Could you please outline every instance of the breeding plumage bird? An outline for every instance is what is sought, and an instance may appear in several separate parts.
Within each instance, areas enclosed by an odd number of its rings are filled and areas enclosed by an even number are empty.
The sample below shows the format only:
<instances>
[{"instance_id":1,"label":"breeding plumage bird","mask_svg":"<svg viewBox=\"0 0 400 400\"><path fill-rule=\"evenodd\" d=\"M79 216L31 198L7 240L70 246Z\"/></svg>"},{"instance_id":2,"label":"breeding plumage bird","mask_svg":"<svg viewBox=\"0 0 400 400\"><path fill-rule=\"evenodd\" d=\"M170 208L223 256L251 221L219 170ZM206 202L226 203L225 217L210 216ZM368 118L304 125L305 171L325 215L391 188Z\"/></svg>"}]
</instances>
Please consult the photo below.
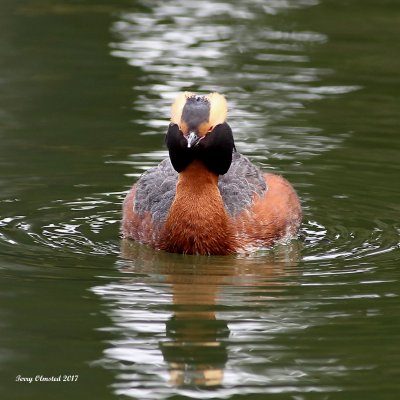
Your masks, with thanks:
<instances>
[{"instance_id":1,"label":"breeding plumage bird","mask_svg":"<svg viewBox=\"0 0 400 400\"><path fill-rule=\"evenodd\" d=\"M292 238L297 234L301 221L301 206L297 195L292 186L283 177L269 173L264 173L244 156L236 152L231 127L226 123L227 109L226 98L217 92L202 96L187 92L178 95L172 106L171 121L165 138L170 157L143 174L126 196L123 206L122 232L123 236L169 252L205 255L226 255L271 246L278 241Z\"/></svg>"}]
</instances>

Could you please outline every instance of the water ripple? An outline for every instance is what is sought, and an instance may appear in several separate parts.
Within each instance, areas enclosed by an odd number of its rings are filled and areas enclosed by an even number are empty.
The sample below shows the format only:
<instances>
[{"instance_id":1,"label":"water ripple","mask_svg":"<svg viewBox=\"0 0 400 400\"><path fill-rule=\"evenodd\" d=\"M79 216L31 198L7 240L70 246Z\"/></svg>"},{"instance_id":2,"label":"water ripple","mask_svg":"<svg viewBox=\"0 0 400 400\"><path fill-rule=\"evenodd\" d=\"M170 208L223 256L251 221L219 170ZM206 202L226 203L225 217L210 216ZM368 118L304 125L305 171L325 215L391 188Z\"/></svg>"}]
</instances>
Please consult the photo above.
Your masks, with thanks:
<instances>
[{"instance_id":1,"label":"water ripple","mask_svg":"<svg viewBox=\"0 0 400 400\"><path fill-rule=\"evenodd\" d=\"M307 221L303 223L302 230L308 254L303 257L303 261L310 262L319 262L340 259L348 261L357 261L357 265L362 265L362 263L386 253L392 253L400 248L400 227L395 224L388 224L381 221L374 221L377 225L370 230L365 228L356 227L353 231L351 228L341 225L329 224L329 229L315 221ZM348 274L349 270L339 272ZM385 225L385 229L381 228Z\"/></svg>"},{"instance_id":2,"label":"water ripple","mask_svg":"<svg viewBox=\"0 0 400 400\"><path fill-rule=\"evenodd\" d=\"M230 108L229 119L234 131L238 146L241 151L248 149L248 140L254 140L250 150L257 152L269 150L273 158L285 156L291 159L297 159L328 150L337 144L338 139L319 134L307 143L294 139L291 130L303 129L296 127L280 128L280 133L275 133L279 123L291 116L304 114L308 102L343 94L360 89L356 86L327 86L322 83L322 78L333 71L314 68L310 62L307 49L311 45L320 45L327 40L326 36L317 32L274 29L274 21L271 16L290 9L316 5L318 1L260 1L224 3L205 2L153 1L145 6L146 12L122 13L119 21L114 23L112 30L117 40L110 44L112 56L124 58L132 67L139 68L145 73L141 78L141 83L134 88L139 94L134 102L135 110L148 114L148 119L139 121L144 127L145 133L163 133L167 124L171 102L178 91L191 90L204 92L219 91L227 95ZM304 132L313 133L314 127L303 127Z\"/></svg>"},{"instance_id":3,"label":"water ripple","mask_svg":"<svg viewBox=\"0 0 400 400\"><path fill-rule=\"evenodd\" d=\"M63 254L108 255L119 255L118 233L120 220L120 206L115 206L120 204L125 193L105 193L77 199L73 201L56 200L49 205L32 211L30 215L11 215L0 220L0 241L4 243L2 247L3 254L11 256L15 253L15 249L24 246L24 255L39 253L50 253L55 250Z\"/></svg>"}]
</instances>

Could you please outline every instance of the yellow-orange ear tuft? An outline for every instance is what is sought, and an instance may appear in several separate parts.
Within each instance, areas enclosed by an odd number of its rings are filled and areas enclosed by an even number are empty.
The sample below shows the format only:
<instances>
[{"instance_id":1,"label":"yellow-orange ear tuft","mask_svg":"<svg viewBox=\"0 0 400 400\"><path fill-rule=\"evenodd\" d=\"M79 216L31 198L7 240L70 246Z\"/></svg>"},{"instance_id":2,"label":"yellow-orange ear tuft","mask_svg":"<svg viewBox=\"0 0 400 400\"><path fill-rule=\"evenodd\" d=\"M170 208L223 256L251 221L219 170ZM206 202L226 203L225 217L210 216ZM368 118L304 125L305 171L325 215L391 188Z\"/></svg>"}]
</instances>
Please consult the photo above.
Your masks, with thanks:
<instances>
[{"instance_id":1,"label":"yellow-orange ear tuft","mask_svg":"<svg viewBox=\"0 0 400 400\"><path fill-rule=\"evenodd\" d=\"M187 98L193 96L194 94L190 92L181 92L176 98L171 108L171 122L180 125L182 113L184 106L186 102Z\"/></svg>"},{"instance_id":2,"label":"yellow-orange ear tuft","mask_svg":"<svg viewBox=\"0 0 400 400\"><path fill-rule=\"evenodd\" d=\"M227 102L224 96L216 92L206 95L210 103L210 114L209 121L210 125L214 127L217 125L225 122L227 117Z\"/></svg>"}]
</instances>

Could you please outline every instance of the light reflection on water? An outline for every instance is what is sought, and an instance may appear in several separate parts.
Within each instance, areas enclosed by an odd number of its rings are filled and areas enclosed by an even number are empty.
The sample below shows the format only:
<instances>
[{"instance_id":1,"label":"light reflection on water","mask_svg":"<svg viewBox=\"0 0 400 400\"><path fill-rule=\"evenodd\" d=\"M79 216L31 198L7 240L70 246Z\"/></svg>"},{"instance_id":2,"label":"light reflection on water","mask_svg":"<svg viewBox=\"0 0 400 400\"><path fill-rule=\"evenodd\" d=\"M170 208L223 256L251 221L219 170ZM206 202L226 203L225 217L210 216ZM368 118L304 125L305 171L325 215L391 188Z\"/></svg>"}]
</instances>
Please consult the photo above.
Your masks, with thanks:
<instances>
[{"instance_id":1,"label":"light reflection on water","mask_svg":"<svg viewBox=\"0 0 400 400\"><path fill-rule=\"evenodd\" d=\"M306 113L306 106L308 102L357 90L358 86L324 86L321 79L332 71L314 68L307 53L308 46L323 44L327 39L323 34L312 32L283 31L273 28L274 20L266 18L266 14L274 15L288 9L316 5L317 1L263 1L223 3L203 2L170 2L152 1L146 13L123 13L120 20L114 24L113 31L118 40L111 44L113 56L125 58L130 65L145 72L136 88L139 94L134 104L135 109L148 115L147 119L142 121L144 134L165 132L171 102L178 91L191 90L203 92L220 91L227 96L230 109L229 117L239 149L255 155L278 157L283 155L298 160L310 153L314 154L329 150L343 140L343 136L329 139L315 127L281 127L279 132L270 128L291 116ZM248 146L249 139L253 143Z\"/></svg>"},{"instance_id":2,"label":"light reflection on water","mask_svg":"<svg viewBox=\"0 0 400 400\"><path fill-rule=\"evenodd\" d=\"M104 329L117 333L120 339L111 341L99 363L118 372L114 389L117 394L140 398L165 398L171 393L160 385L160 378L167 384L182 388L178 393L197 397L201 394L191 387L225 387L217 393L219 397L241 392L240 385L251 386L254 394L277 390L292 391L313 368L288 365L285 360L291 348L273 343L275 335L291 334L305 329L313 324L311 314L306 319L304 312L292 307L292 302L296 300L287 292L289 287L295 285L298 272L296 268L300 255L300 248L295 244L277 249L267 257L238 259L233 257L214 259L199 257L173 257L151 251L128 241L123 241L121 249L124 260L119 261L119 269L129 277L121 281L94 287L93 291L105 300L112 326ZM336 373L337 363L331 361L331 367L326 369L326 373ZM202 398L213 398L215 392L201 392ZM274 365L269 367L265 357L266 351ZM320 390L317 386L313 389L310 379L310 390ZM146 383L140 377L146 373ZM257 370L263 364L265 369Z\"/></svg>"},{"instance_id":3,"label":"light reflection on water","mask_svg":"<svg viewBox=\"0 0 400 400\"><path fill-rule=\"evenodd\" d=\"M13 203L22 201L14 197L3 200L5 214L0 219L2 255L14 260L15 250L23 248L25 254L16 262L0 266L10 271L32 265L30 276L53 279L59 276L70 278L71 274L60 261L63 256L70 257L79 268L81 258L111 256L120 277L107 270L96 270L100 281L90 290L102 299L108 321L101 329L114 335L106 344L102 357L94 362L115 372L114 393L137 398L167 398L172 392L197 398L226 397L236 395L292 392L301 395L313 391L334 392L342 390L352 373L368 370L378 373L374 359L362 357L368 352L361 346L370 337L381 338L386 319L367 324L368 318L384 317L384 302L397 301L397 281L381 268L393 264L393 254L399 247L400 228L397 223L376 217L367 222L344 217L355 204L346 203L351 196L339 188L334 201L321 202L312 210L314 198L307 193L308 178L314 172L303 164L343 145L353 135L346 131L334 135L309 122L310 105L329 99L340 99L361 87L354 85L326 84L326 78L336 71L315 67L309 53L310 48L325 45L329 38L323 33L285 28L274 19L288 10L317 5L318 1L260 1L230 3L163 1L143 2L144 12L122 13L112 27L114 39L110 46L112 56L125 59L140 77L133 89L137 93L133 105L143 135L160 135L159 146L152 151L134 153L127 159L107 159L107 164L124 164L132 181L167 155L162 146L162 136L167 126L171 101L177 92L183 90L205 91L217 90L226 93L230 108L230 119L239 149L265 168L279 169L278 162L295 178L294 183L301 193L306 216L302 227L301 238L287 246L261 252L242 258L193 258L160 253L134 243L119 242L120 205L126 192L92 193L72 200L60 199L33 210L28 202L16 216L13 212ZM358 205L354 217L376 216L374 204ZM335 169L336 165L322 163L313 170ZM216 388L209 391L195 390L198 386ZM335 322L338 337L330 331ZM362 191L362 182L351 192ZM349 341L356 336L360 344ZM370 332L359 331L368 325ZM91 258L95 266L100 258Z\"/></svg>"},{"instance_id":4,"label":"light reflection on water","mask_svg":"<svg viewBox=\"0 0 400 400\"><path fill-rule=\"evenodd\" d=\"M111 45L113 56L125 58L132 67L139 68L144 72L134 90L140 92L132 106L146 118L136 122L143 125L142 134L160 134L160 147L149 152L132 154L128 160L106 160L108 164L128 164L133 171L125 174L135 180L145 170L153 166L168 155L162 144L162 136L168 123L170 104L177 91L186 90L206 91L218 90L226 94L230 105L230 122L233 127L238 149L249 156L264 169L278 169L273 165L277 161L285 161L285 169L292 173L302 175L295 186L306 189L308 170L299 167L303 161L338 147L351 134L344 132L329 136L320 127L288 125L291 116L307 116L309 101L319 101L327 97L344 95L359 88L354 85L349 86L325 85L323 78L332 71L315 68L309 57L309 46L321 46L329 39L319 32L274 29L276 15L286 10L316 5L318 1L260 1L224 3L201 2L153 1L144 3L144 12L122 13L111 29L116 39ZM15 229L21 231L37 244L74 253L118 254L118 246L112 242L103 242L96 239L117 226L120 216L119 210L109 208L111 204L121 204L124 193L97 193L71 201L58 200L38 210L36 219L42 221L41 225L23 215L7 219L2 222L11 232ZM391 240L383 240L377 233L365 232L360 236L334 222L326 228L316 221L305 219L301 233L308 249L306 260L311 260L356 257L364 252L367 256L372 250L389 251L397 245ZM310 205L304 189L302 199L306 215ZM3 238L13 244L22 242L21 235L15 240L12 235ZM62 214L73 216L67 221L62 221ZM353 251L348 249L351 238Z\"/></svg>"},{"instance_id":5,"label":"light reflection on water","mask_svg":"<svg viewBox=\"0 0 400 400\"><path fill-rule=\"evenodd\" d=\"M369 258L398 249L397 232L392 226L384 233L374 228L354 231L335 222L325 227L319 222L305 219L302 231L305 257L297 242L285 248L243 259L229 258L221 262L193 259L181 259L150 251L135 244L123 242L118 267L131 278L94 287L93 291L105 300L112 325L103 329L114 331L118 338L110 343L98 363L116 371L115 393L136 398L164 398L171 395L169 387L175 387L174 393L195 398L228 397L237 394L327 392L341 391L335 380L357 371L375 369L373 364L345 364L344 357L323 347L326 356L312 350L320 336L311 334L331 320L341 320L357 314L355 310L322 312L318 308L336 299L354 301L376 297L376 285L385 286L386 297L394 295L391 280L376 280L349 295L326 293L324 278L330 276L329 285L354 287L354 278L375 272ZM340 146L349 136L348 132L328 136L320 127L289 125L290 118L307 116L309 103L349 93L361 88L355 85L343 86L324 85L324 78L333 71L314 68L307 53L310 46L322 46L329 38L317 32L285 31L260 23L265 14L275 15L288 8L314 5L318 2L253 2L215 5L207 2L153 2L146 13L124 13L112 28L117 40L111 44L113 56L125 58L129 65L145 72L139 85L134 88L139 93L132 107L149 117L140 121L144 134L158 134L165 131L172 99L179 90L190 90L204 92L216 90L226 94L230 108L229 120L233 128L238 148L264 167L270 167L274 160L286 160L294 165ZM166 156L166 151L157 151L132 155L128 163L135 169L129 176L134 177ZM332 264L334 260L360 260L365 262L344 267ZM219 388L218 392L198 391L196 387ZM309 357L299 355L299 349L307 350ZM304 291L308 294L300 300L299 294ZM306 197L304 205L306 212L309 206ZM307 261L307 269L298 265Z\"/></svg>"},{"instance_id":6,"label":"light reflection on water","mask_svg":"<svg viewBox=\"0 0 400 400\"><path fill-rule=\"evenodd\" d=\"M321 341L320 329L334 321L340 324L361 314L357 301L382 297L375 292L377 285L387 285L386 298L394 297L394 281L370 281L360 292L348 271L337 271L338 281L326 283L339 287L346 285L351 288L347 295L340 291L335 294L324 282L324 273L318 273L316 264L305 266L300 264L302 250L298 243L277 248L262 257L237 258L233 257L215 257L173 256L151 250L132 242L122 241L121 246L121 259L117 266L126 278L95 286L91 290L103 299L111 324L101 329L117 336L108 343L102 358L93 363L115 371L114 393L135 398L168 398L172 393L193 398L222 398L244 393L260 394L275 393L338 392L342 390L337 380L355 372L374 370L375 366L370 363L345 363L340 341L334 345ZM360 266L353 273L363 277L369 269ZM380 309L368 308L368 316L380 316ZM337 309L336 301L350 303L347 309Z\"/></svg>"}]
</instances>

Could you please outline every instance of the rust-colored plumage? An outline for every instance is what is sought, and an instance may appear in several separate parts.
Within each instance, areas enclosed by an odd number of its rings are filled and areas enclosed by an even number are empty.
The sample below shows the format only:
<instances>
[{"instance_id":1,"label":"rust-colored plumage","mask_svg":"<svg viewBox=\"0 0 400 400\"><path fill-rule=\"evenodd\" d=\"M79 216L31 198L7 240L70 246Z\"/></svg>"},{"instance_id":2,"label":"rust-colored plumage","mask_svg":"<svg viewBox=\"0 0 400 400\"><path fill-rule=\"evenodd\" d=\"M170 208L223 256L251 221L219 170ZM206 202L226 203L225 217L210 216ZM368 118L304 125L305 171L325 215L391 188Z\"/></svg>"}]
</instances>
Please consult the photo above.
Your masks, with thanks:
<instances>
[{"instance_id":1,"label":"rust-colored plumage","mask_svg":"<svg viewBox=\"0 0 400 400\"><path fill-rule=\"evenodd\" d=\"M122 232L124 236L147 244L158 249L179 253L209 255L226 255L272 245L279 240L294 237L299 229L301 218L300 202L292 186L282 177L272 174L263 174L243 156L231 157L234 146L231 130L226 122L226 99L217 92L204 97L185 92L179 95L172 107L171 123L166 139L172 161L165 160L158 166L144 174L127 195L123 208Z\"/></svg>"},{"instance_id":2,"label":"rust-colored plumage","mask_svg":"<svg viewBox=\"0 0 400 400\"><path fill-rule=\"evenodd\" d=\"M237 247L234 227L225 209L218 187L218 176L210 171L199 161L193 161L179 176L176 191L176 195L169 212L168 217L163 228L163 233L159 247L170 252L221 255L234 253Z\"/></svg>"}]
</instances>

